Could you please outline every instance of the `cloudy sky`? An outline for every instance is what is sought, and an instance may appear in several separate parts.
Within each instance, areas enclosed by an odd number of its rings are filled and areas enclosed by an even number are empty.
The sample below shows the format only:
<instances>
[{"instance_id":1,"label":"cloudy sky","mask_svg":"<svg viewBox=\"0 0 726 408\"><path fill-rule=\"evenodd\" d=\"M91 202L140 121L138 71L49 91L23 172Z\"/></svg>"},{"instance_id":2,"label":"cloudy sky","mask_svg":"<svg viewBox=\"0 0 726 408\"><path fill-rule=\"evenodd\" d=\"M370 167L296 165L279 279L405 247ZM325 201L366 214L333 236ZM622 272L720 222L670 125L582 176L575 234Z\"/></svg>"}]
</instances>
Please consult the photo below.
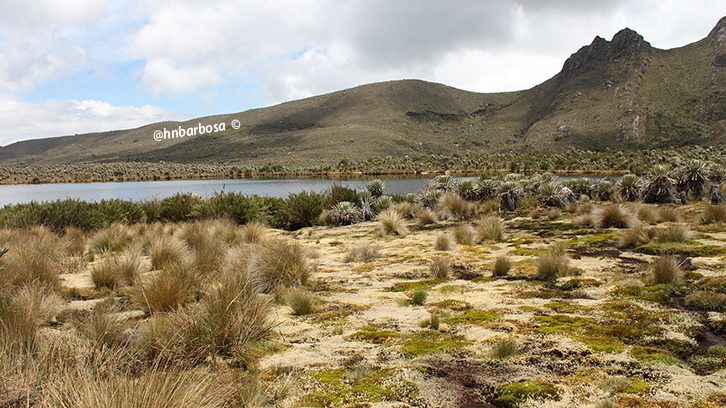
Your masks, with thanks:
<instances>
[{"instance_id":1,"label":"cloudy sky","mask_svg":"<svg viewBox=\"0 0 726 408\"><path fill-rule=\"evenodd\" d=\"M25 139L134 127L165 119L186 119L205 115L236 112L376 81L409 78L429 80L473 91L503 91L530 88L557 73L566 58L597 35L609 38L626 25L642 34L654 47L667 48L684 45L704 37L726 12L724 3L711 0L583 0L577 1L555 0L272 0L1 0L0 5L0 146Z\"/></svg>"}]
</instances>

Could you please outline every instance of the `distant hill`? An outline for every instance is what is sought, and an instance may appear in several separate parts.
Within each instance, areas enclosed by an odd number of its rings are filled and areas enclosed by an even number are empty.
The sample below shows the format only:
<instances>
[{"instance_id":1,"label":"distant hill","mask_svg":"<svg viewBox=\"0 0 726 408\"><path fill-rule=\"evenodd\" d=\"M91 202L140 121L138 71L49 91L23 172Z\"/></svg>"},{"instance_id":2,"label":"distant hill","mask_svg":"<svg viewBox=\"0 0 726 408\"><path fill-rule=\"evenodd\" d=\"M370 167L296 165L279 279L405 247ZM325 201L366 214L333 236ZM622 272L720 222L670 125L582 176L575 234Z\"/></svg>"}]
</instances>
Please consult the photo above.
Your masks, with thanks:
<instances>
[{"instance_id":1,"label":"distant hill","mask_svg":"<svg viewBox=\"0 0 726 408\"><path fill-rule=\"evenodd\" d=\"M0 164L56 164L85 162L164 161L188 163L238 163L242 165L282 164L292 166L333 164L343 159L356 160L387 156L398 157L437 154L452 155L466 151L540 150L545 149L560 150L572 147L591 150L630 149L686 145L712 145L726 142L724 131L726 124L726 17L721 19L705 39L679 48L664 50L654 48L637 33L629 29L621 30L609 41L599 37L570 56L559 73L545 82L528 90L500 93L474 93L416 79L371 84L260 109L177 122L157 123L135 129L23 141L0 148ZM156 130L223 122L227 123L225 132L156 142L152 136ZM234 130L230 125L232 119L239 119L241 127Z\"/></svg>"}]
</instances>

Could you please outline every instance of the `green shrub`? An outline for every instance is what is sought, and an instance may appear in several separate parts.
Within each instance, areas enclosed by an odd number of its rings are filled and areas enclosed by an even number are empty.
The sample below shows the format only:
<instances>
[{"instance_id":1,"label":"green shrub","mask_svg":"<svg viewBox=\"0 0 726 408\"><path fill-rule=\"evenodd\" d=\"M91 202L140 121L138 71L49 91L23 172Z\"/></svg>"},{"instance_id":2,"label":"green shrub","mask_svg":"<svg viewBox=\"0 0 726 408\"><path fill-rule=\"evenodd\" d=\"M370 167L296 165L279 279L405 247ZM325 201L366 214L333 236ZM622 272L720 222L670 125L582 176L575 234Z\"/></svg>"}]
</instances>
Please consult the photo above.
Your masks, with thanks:
<instances>
[{"instance_id":1,"label":"green shrub","mask_svg":"<svg viewBox=\"0 0 726 408\"><path fill-rule=\"evenodd\" d=\"M366 186L367 191L368 191L373 199L377 199L383 195L385 190L385 184L381 179L376 179L369 182Z\"/></svg>"},{"instance_id":2,"label":"green shrub","mask_svg":"<svg viewBox=\"0 0 726 408\"><path fill-rule=\"evenodd\" d=\"M498 359L504 359L512 356L517 354L518 350L517 346L515 342L511 340L500 340L493 346L492 353L493 356Z\"/></svg>"},{"instance_id":3,"label":"green shrub","mask_svg":"<svg viewBox=\"0 0 726 408\"><path fill-rule=\"evenodd\" d=\"M188 193L179 193L172 196L162 199L160 203L160 208L159 215L162 220L173 222L180 222L192 220L198 217L203 203L202 199L198 196Z\"/></svg>"},{"instance_id":4,"label":"green shrub","mask_svg":"<svg viewBox=\"0 0 726 408\"><path fill-rule=\"evenodd\" d=\"M294 230L315 225L323 210L324 203L326 199L325 195L313 192L302 192L295 194L291 194L285 202L285 209L286 225L289 230Z\"/></svg>"}]
</instances>

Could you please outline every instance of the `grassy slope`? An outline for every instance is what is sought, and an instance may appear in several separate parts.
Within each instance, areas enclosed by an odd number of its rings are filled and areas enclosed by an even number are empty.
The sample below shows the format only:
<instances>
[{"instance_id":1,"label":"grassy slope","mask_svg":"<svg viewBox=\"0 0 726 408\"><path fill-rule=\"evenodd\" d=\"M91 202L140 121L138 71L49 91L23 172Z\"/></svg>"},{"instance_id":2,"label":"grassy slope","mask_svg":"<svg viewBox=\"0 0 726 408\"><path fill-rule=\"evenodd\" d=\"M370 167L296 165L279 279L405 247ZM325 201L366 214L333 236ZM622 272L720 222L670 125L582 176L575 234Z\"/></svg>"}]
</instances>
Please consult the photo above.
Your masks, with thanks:
<instances>
[{"instance_id":1,"label":"grassy slope","mask_svg":"<svg viewBox=\"0 0 726 408\"><path fill-rule=\"evenodd\" d=\"M137 129L21 142L0 149L0 162L53 164L86 161L135 161L234 162L246 165L277 163L292 166L334 163L346 158L355 160L385 156L400 157L434 153L452 155L466 151L516 149L566 148L570 146L589 149L624 148L723 142L723 69L718 56L724 54L724 46L718 42L719 30L726 30L723 18L709 36L698 42L672 50L656 50L634 32L625 30L609 41L599 39L575 53L565 64L563 71L544 83L526 91L490 94L468 92L438 84L412 80L378 83L241 113L196 119L183 123L182 127L206 123L240 119L243 128L212 136L192 137L173 141L153 142L152 133L156 129L177 127L176 123L154 124Z\"/></svg>"}]
</instances>

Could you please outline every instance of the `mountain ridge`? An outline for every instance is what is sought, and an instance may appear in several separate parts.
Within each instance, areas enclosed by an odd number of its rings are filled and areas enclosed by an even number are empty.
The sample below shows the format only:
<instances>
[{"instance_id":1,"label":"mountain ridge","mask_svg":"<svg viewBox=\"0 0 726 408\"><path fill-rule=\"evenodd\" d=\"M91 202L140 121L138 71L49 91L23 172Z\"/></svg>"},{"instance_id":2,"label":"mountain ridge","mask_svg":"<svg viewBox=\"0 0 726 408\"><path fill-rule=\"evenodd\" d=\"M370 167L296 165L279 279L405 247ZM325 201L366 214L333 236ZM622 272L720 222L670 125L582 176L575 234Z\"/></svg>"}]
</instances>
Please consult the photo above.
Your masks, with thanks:
<instances>
[{"instance_id":1,"label":"mountain ridge","mask_svg":"<svg viewBox=\"0 0 726 408\"><path fill-rule=\"evenodd\" d=\"M492 93L478 93L418 80L405 80L374 83L243 112L209 116L177 122L160 122L132 129L23 141L0 148L0 164L48 164L131 161L215 162L251 165L274 164L297 165L335 163L343 159L362 159L388 156L397 157L433 154L459 155L465 152L583 149L635 149L696 144L716 145L725 143L726 113L724 91L726 60L726 20L724 16L705 38L681 47L664 50L653 47L636 31L626 28L616 33L610 41L598 36L569 56L558 73L543 83L526 90ZM152 136L155 130L221 122L228 124L225 132L156 142ZM230 128L232 118L240 121L240 129Z\"/></svg>"}]
</instances>

